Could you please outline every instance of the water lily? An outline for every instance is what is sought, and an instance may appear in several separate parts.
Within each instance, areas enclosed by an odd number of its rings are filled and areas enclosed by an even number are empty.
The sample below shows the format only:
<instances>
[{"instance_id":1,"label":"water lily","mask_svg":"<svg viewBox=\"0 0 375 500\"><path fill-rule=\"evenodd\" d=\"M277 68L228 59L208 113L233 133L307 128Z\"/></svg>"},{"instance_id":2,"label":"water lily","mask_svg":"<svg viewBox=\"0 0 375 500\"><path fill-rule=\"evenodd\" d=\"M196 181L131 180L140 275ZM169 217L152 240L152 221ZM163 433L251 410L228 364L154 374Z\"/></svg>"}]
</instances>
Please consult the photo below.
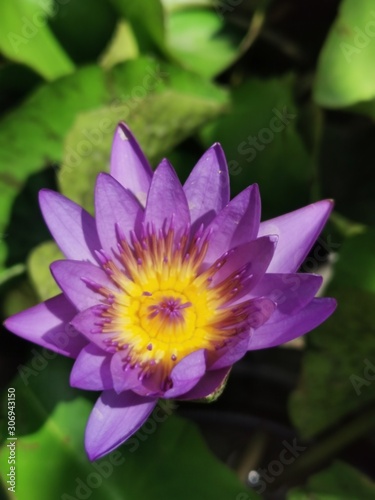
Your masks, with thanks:
<instances>
[{"instance_id":1,"label":"water lily","mask_svg":"<svg viewBox=\"0 0 375 500\"><path fill-rule=\"evenodd\" d=\"M330 298L314 298L323 280L319 275L296 273L321 231L332 209L332 201L324 200L266 222L260 222L260 198L257 185L251 185L230 201L228 172L224 154L219 144L214 144L201 158L182 187L171 164L164 159L153 172L138 144L125 124L120 124L115 134L112 152L110 174L103 173L98 176L95 191L95 218L78 205L58 193L48 190L40 191L40 206L49 229L66 258L51 264L51 272L63 293L10 318L5 322L8 329L21 337L75 359L70 378L71 386L102 392L87 423L85 443L88 455L92 461L111 451L125 441L145 422L160 398L185 400L209 397L223 385L233 364L251 350L272 347L289 341L315 328L333 312L336 302Z\"/></svg>"}]
</instances>

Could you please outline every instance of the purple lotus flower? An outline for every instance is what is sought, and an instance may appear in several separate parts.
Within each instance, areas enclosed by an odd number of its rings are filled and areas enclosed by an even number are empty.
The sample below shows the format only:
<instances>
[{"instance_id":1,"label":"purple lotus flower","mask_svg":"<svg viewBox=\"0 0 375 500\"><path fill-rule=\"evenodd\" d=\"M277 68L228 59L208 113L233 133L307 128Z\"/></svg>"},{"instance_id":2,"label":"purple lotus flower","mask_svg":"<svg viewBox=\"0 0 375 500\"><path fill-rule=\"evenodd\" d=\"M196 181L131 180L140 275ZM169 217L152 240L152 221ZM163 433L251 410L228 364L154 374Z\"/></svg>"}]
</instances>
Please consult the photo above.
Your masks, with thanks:
<instances>
[{"instance_id":1,"label":"purple lotus flower","mask_svg":"<svg viewBox=\"0 0 375 500\"><path fill-rule=\"evenodd\" d=\"M112 153L110 175L103 173L98 176L95 193L95 219L75 203L55 191L41 190L40 206L49 229L67 259L51 264L51 272L63 293L6 320L7 328L21 337L75 359L70 379L71 386L102 392L88 421L85 438L87 454L93 460L113 450L133 434L145 421L160 398L197 399L209 396L222 386L233 364L251 350L279 345L310 331L326 319L336 307L332 298L314 298L322 282L319 275L296 273L330 214L332 201L322 201L260 224L260 199L257 185L250 186L230 201L228 172L224 154L219 144L214 144L201 158L182 187L170 163L164 159L153 173L135 138L123 123L116 130Z\"/></svg>"}]
</instances>

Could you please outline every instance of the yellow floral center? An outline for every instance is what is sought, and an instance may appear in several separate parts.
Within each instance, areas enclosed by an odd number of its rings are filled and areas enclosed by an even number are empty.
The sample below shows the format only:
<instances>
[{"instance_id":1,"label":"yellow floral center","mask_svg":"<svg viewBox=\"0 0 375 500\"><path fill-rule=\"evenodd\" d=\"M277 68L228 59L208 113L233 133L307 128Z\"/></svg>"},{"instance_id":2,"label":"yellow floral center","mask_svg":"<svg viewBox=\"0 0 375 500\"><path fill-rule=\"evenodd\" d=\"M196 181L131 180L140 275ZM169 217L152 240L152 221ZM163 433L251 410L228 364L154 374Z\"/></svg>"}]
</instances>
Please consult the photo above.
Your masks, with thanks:
<instances>
[{"instance_id":1,"label":"yellow floral center","mask_svg":"<svg viewBox=\"0 0 375 500\"><path fill-rule=\"evenodd\" d=\"M225 346L232 337L247 328L246 321L249 314L246 308L235 307L228 305L241 286L242 274L237 272L221 281L216 276L226 261L227 254L202 272L202 267L208 246L208 236L203 238L200 230L190 242L188 231L177 239L173 229L163 232L148 231L143 238L138 238L132 233L131 244L121 237L117 262L103 258L103 267L116 286L116 291L100 288L106 304L101 314L101 333L108 335L108 347L114 350L123 352L123 365L140 367L147 371L161 370L162 376L167 378L175 363L194 351L204 348L213 353Z\"/></svg>"}]
</instances>

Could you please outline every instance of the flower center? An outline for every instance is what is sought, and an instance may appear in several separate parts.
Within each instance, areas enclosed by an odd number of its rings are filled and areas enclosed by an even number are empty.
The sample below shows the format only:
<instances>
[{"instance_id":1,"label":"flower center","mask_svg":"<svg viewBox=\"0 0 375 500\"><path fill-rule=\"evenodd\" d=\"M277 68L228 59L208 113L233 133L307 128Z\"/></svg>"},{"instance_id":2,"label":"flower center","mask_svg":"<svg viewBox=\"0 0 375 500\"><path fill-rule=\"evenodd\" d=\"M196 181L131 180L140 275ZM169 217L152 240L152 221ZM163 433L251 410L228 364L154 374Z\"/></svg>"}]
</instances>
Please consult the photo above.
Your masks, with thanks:
<instances>
[{"instance_id":1,"label":"flower center","mask_svg":"<svg viewBox=\"0 0 375 500\"><path fill-rule=\"evenodd\" d=\"M228 252L206 270L201 269L207 251L209 236L202 237L203 228L190 240L188 230L177 239L172 228L157 232L148 228L140 239L133 232L130 243L119 233L119 252L116 256L116 260L108 258L102 251L99 255L104 269L114 284L115 291L98 286L97 290L104 296L104 304L100 310L99 333L107 336L105 342L111 352L121 352L124 368L141 368L143 378L159 370L162 380L166 380L175 363L196 350L205 349L214 356L218 350L228 345L236 335L249 328L249 318L254 312L249 301L243 304L231 306L242 286L246 273L237 270L225 279L220 279L221 268L226 264Z\"/></svg>"}]
</instances>

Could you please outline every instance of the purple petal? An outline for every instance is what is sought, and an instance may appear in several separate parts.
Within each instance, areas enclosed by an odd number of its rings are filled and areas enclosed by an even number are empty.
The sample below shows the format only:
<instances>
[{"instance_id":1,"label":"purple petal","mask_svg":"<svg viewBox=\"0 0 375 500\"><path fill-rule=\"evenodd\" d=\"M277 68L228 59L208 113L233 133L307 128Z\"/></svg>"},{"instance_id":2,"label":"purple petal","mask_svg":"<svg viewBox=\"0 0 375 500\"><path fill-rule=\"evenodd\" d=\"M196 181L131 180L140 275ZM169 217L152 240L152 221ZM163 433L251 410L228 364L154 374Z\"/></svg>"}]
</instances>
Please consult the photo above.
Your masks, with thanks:
<instances>
[{"instance_id":1,"label":"purple petal","mask_svg":"<svg viewBox=\"0 0 375 500\"><path fill-rule=\"evenodd\" d=\"M94 218L78 205L57 192L44 189L39 192L39 202L46 223L53 237L63 253L69 259L88 261L93 263L97 263L97 259L95 255L95 250L100 250L100 243L97 234L95 222Z\"/></svg>"},{"instance_id":2,"label":"purple petal","mask_svg":"<svg viewBox=\"0 0 375 500\"><path fill-rule=\"evenodd\" d=\"M256 285L264 275L271 261L275 251L277 240L277 236L267 236L255 240L237 247L229 251L228 256L224 258L222 266L213 278L212 285L214 286L226 279L234 273L240 273L242 268L245 275L249 277L243 282L246 283L246 290ZM221 265L221 258L218 263L212 265ZM239 294L236 298L243 295Z\"/></svg>"},{"instance_id":3,"label":"purple petal","mask_svg":"<svg viewBox=\"0 0 375 500\"><path fill-rule=\"evenodd\" d=\"M188 392L178 397L178 399L183 400L201 399L208 396L221 386L225 379L229 374L231 368L223 368L221 369L212 371L208 371L197 384L197 385Z\"/></svg>"},{"instance_id":4,"label":"purple petal","mask_svg":"<svg viewBox=\"0 0 375 500\"><path fill-rule=\"evenodd\" d=\"M92 344L89 344L82 349L73 366L70 377L70 386L86 390L93 390L100 391L114 388L110 370L110 364L111 356L104 353L103 351Z\"/></svg>"},{"instance_id":5,"label":"purple petal","mask_svg":"<svg viewBox=\"0 0 375 500\"><path fill-rule=\"evenodd\" d=\"M144 204L150 184L152 176L152 171L149 164L138 143L133 135L125 123L119 123L115 133L112 148L110 173L124 188L128 189Z\"/></svg>"},{"instance_id":6,"label":"purple petal","mask_svg":"<svg viewBox=\"0 0 375 500\"><path fill-rule=\"evenodd\" d=\"M193 233L202 223L205 225L209 224L216 215L228 204L230 195L228 170L225 155L220 144L216 143L209 149L204 154L193 169L184 185L184 190L190 211L193 228Z\"/></svg>"},{"instance_id":7,"label":"purple petal","mask_svg":"<svg viewBox=\"0 0 375 500\"><path fill-rule=\"evenodd\" d=\"M248 296L265 296L277 303L277 308L270 321L273 322L279 321L285 314L289 315L294 314L307 305L314 298L320 287L323 280L321 276L317 275L300 273L286 274L270 274L266 273L254 289L253 288Z\"/></svg>"},{"instance_id":8,"label":"purple petal","mask_svg":"<svg viewBox=\"0 0 375 500\"><path fill-rule=\"evenodd\" d=\"M260 329L255 330L249 341L248 350L254 350L272 347L282 344L300 336L312 330L322 323L332 314L336 307L336 301L331 298L319 298L313 300L303 309L294 315L287 316L282 320L277 323L266 323Z\"/></svg>"},{"instance_id":9,"label":"purple petal","mask_svg":"<svg viewBox=\"0 0 375 500\"><path fill-rule=\"evenodd\" d=\"M25 339L38 344L43 347L72 358L76 358L80 351L87 343L86 339L76 331L69 327L69 322L76 313L76 310L65 297L61 294L35 306L8 318L4 323L7 329Z\"/></svg>"},{"instance_id":10,"label":"purple petal","mask_svg":"<svg viewBox=\"0 0 375 500\"><path fill-rule=\"evenodd\" d=\"M130 239L130 232L138 227L143 216L143 210L140 204L133 194L129 191L124 189L114 178L107 174L101 172L97 179L95 194L95 201L96 223L98 233L102 248L111 254L113 250L117 251L117 241L116 224L129 242Z\"/></svg>"},{"instance_id":11,"label":"purple petal","mask_svg":"<svg viewBox=\"0 0 375 500\"><path fill-rule=\"evenodd\" d=\"M111 290L115 290L115 286L106 273L102 269L87 262L83 262L70 260L60 260L52 263L50 267L54 278L66 296L78 310L83 310L99 304L103 301L103 295L97 292L100 287L105 287ZM85 278L90 280L93 285L89 285L84 280Z\"/></svg>"},{"instance_id":12,"label":"purple petal","mask_svg":"<svg viewBox=\"0 0 375 500\"><path fill-rule=\"evenodd\" d=\"M141 427L157 404L157 399L153 398L148 398L137 395L130 391L127 391L119 395L112 391L105 391L99 398L94 407L87 424L85 436L85 447L90 460L95 460L110 452L119 446L124 442Z\"/></svg>"},{"instance_id":13,"label":"purple petal","mask_svg":"<svg viewBox=\"0 0 375 500\"><path fill-rule=\"evenodd\" d=\"M227 368L231 366L245 355L248 349L249 337L249 333L240 335L237 339L229 343L227 347L223 349L223 353L210 367L209 365L209 370L216 370L224 368ZM217 354L222 354L219 350Z\"/></svg>"},{"instance_id":14,"label":"purple petal","mask_svg":"<svg viewBox=\"0 0 375 500\"><path fill-rule=\"evenodd\" d=\"M118 336L116 332L110 333L102 333L98 323L100 323L102 310L101 306L95 306L78 313L71 321L71 325L91 342L101 349L109 353L114 353L118 350L110 346L111 340Z\"/></svg>"},{"instance_id":15,"label":"purple petal","mask_svg":"<svg viewBox=\"0 0 375 500\"><path fill-rule=\"evenodd\" d=\"M178 229L185 230L190 223L190 215L186 198L179 180L173 168L165 158L159 165L155 171L151 184L146 204L144 220L146 224L151 223L156 230L162 229L165 225L165 221L173 219L173 226L177 233Z\"/></svg>"},{"instance_id":16,"label":"purple petal","mask_svg":"<svg viewBox=\"0 0 375 500\"><path fill-rule=\"evenodd\" d=\"M124 391L139 388L141 388L141 383L139 378L141 371L140 367L135 367L131 368L129 364L124 362L124 358L126 358L126 352L118 352L113 355L111 362L111 370L113 381L113 387L115 391L119 394Z\"/></svg>"},{"instance_id":17,"label":"purple petal","mask_svg":"<svg viewBox=\"0 0 375 500\"><path fill-rule=\"evenodd\" d=\"M258 186L253 184L243 191L232 200L209 225L206 231L211 231L210 245L206 257L207 262L212 262L215 260L228 249L251 241L256 238L259 226L260 216L260 200Z\"/></svg>"},{"instance_id":18,"label":"purple petal","mask_svg":"<svg viewBox=\"0 0 375 500\"><path fill-rule=\"evenodd\" d=\"M271 273L288 273L295 272L300 266L322 230L333 208L333 202L330 200L323 200L282 216L260 223L259 236L270 234L275 234L279 235L279 242L272 262L268 270Z\"/></svg>"},{"instance_id":19,"label":"purple petal","mask_svg":"<svg viewBox=\"0 0 375 500\"><path fill-rule=\"evenodd\" d=\"M206 370L205 350L203 348L188 355L179 362L173 369L171 373L171 378L173 383L173 387L165 392L163 398L174 398L183 394L191 390L205 374Z\"/></svg>"}]
</instances>

